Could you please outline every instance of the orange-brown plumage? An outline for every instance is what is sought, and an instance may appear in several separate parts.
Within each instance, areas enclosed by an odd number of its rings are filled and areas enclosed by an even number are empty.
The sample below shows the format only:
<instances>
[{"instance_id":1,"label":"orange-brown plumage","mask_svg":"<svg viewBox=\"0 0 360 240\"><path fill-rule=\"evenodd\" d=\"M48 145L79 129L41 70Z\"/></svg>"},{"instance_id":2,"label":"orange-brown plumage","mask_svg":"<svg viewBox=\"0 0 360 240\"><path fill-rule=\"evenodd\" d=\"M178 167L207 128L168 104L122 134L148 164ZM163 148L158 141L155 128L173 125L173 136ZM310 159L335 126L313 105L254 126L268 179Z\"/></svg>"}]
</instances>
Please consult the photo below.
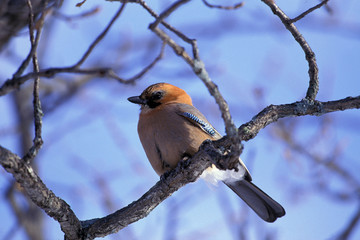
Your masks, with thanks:
<instances>
[{"instance_id":1,"label":"orange-brown plumage","mask_svg":"<svg viewBox=\"0 0 360 240\"><path fill-rule=\"evenodd\" d=\"M159 83L150 86L146 89L138 96L127 98L131 102L142 105L138 125L138 132L142 145L151 164L157 174L162 175L163 173L176 167L179 161L186 157L190 157L194 155L203 141L207 139L214 140L221 138L221 135L214 129L201 112L192 105L191 97L183 90L177 87L167 83ZM251 182L251 177L246 167L239 158L239 172L229 171L221 171L213 167L205 171L203 175L214 175L228 186L248 204L260 217L269 222L273 222L279 217L283 216L285 212L281 205L279 204Z\"/></svg>"},{"instance_id":2,"label":"orange-brown plumage","mask_svg":"<svg viewBox=\"0 0 360 240\"><path fill-rule=\"evenodd\" d=\"M184 90L169 84L162 83L149 86L140 96L140 99L150 99L153 94L160 91L164 94L159 101L160 104L151 109L148 105L142 105L138 126L138 131L140 139L150 162L155 171L160 175L176 166L179 161L185 156L191 156L196 152L203 141L212 137L203 132L200 128L194 128L193 123L178 115L184 105L188 105L192 106L192 101L189 95ZM151 106L157 103L150 103Z\"/></svg>"}]
</instances>

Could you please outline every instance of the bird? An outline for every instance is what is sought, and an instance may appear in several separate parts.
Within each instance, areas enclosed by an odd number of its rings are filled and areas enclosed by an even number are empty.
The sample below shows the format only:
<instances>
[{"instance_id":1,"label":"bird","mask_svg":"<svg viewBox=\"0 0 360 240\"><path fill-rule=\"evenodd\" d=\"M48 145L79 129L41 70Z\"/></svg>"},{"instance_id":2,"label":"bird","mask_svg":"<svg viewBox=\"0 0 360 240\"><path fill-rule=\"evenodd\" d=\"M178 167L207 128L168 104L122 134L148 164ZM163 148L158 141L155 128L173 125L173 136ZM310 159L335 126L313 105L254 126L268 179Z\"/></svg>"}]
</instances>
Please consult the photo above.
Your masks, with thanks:
<instances>
[{"instance_id":1,"label":"bird","mask_svg":"<svg viewBox=\"0 0 360 240\"><path fill-rule=\"evenodd\" d=\"M155 172L160 176L176 167L180 160L191 157L198 151L201 144L206 140L217 140L222 138L221 134L214 128L200 111L193 106L191 97L184 90L169 83L157 83L149 86L138 96L129 97L128 101L140 105L140 113L137 128L139 137L148 159ZM220 170L213 166L205 170L201 177L208 179L212 182L222 181L234 192L261 218L267 222L273 222L277 219L285 215L285 211L283 207L253 183L251 175L242 160L239 157L238 171L234 170Z\"/></svg>"}]
</instances>

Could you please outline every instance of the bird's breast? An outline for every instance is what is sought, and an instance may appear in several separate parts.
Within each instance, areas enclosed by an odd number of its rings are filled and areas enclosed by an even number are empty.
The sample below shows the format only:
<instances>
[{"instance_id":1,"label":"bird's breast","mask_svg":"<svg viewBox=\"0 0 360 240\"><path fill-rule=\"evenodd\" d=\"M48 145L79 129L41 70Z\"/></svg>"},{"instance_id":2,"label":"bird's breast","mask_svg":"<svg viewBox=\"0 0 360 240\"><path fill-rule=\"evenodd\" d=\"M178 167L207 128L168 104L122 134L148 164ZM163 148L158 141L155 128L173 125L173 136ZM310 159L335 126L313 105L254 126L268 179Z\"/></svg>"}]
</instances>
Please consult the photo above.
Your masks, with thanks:
<instances>
[{"instance_id":1,"label":"bird's breast","mask_svg":"<svg viewBox=\"0 0 360 240\"><path fill-rule=\"evenodd\" d=\"M142 145L151 164L155 171L160 175L176 166L179 161L185 156L192 156L196 151L197 153L199 147L204 140L210 137L198 127L189 122L187 119L177 114L175 110L171 106L158 110L154 109L154 110L145 114L140 114L140 117L138 125L138 132Z\"/></svg>"}]
</instances>

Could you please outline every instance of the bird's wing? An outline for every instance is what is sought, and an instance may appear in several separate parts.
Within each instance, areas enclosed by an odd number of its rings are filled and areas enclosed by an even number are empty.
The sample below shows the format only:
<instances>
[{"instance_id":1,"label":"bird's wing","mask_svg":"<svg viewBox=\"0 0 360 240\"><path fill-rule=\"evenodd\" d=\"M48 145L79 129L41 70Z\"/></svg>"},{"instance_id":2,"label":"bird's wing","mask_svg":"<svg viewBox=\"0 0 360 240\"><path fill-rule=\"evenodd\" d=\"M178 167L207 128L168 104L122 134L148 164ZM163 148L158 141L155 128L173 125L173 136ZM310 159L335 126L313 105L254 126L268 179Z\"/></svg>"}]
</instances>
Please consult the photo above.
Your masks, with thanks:
<instances>
[{"instance_id":1,"label":"bird's wing","mask_svg":"<svg viewBox=\"0 0 360 240\"><path fill-rule=\"evenodd\" d=\"M177 114L185 118L189 121L196 126L200 128L211 137L211 138L216 140L221 138L222 137L220 133L218 133L216 129L212 126L201 112L193 106L186 104L178 104ZM246 166L239 157L239 162L241 166L245 169L245 173L244 178L249 181L253 180Z\"/></svg>"},{"instance_id":2,"label":"bird's wing","mask_svg":"<svg viewBox=\"0 0 360 240\"><path fill-rule=\"evenodd\" d=\"M213 139L219 139L222 137L220 133L218 133L216 129L212 126L201 112L193 106L186 104L178 104L179 108L177 110L177 114L178 114L186 119L196 126L203 130L207 135Z\"/></svg>"}]
</instances>

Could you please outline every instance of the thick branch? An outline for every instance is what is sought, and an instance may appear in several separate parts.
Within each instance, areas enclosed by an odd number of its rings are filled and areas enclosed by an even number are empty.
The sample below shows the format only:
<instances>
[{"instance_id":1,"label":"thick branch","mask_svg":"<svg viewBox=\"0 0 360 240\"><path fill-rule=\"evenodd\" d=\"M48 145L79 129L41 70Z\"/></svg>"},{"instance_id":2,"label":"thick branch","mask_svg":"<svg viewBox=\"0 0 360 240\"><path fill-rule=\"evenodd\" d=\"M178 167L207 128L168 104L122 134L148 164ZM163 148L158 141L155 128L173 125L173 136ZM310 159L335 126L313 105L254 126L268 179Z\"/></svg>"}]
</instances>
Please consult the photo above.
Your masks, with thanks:
<instances>
[{"instance_id":1,"label":"thick branch","mask_svg":"<svg viewBox=\"0 0 360 240\"><path fill-rule=\"evenodd\" d=\"M203 144L200 151L187 161L181 161L177 168L165 174L167 177L162 177L160 181L159 181L140 198L127 206L103 218L90 220L82 222L86 239L93 239L96 237L103 237L120 230L132 223L146 217L154 208L180 188L188 183L196 181L203 171L211 165L211 158L215 158L216 154L211 143L207 141L207 144Z\"/></svg>"},{"instance_id":2,"label":"thick branch","mask_svg":"<svg viewBox=\"0 0 360 240\"><path fill-rule=\"evenodd\" d=\"M63 200L58 197L50 190L46 186L35 172L32 167L23 161L19 156L0 146L0 163L7 172L11 173L18 183L19 182L29 197L35 204L41 208L51 217L60 223L62 231L64 232L68 240L72 240L79 239L81 228L80 222L68 204Z\"/></svg>"},{"instance_id":3,"label":"thick branch","mask_svg":"<svg viewBox=\"0 0 360 240\"><path fill-rule=\"evenodd\" d=\"M0 146L0 162L6 171L13 174L14 178L21 184L31 199L49 215L59 222L68 239L93 239L96 237L102 237L118 231L130 224L145 217L157 206L174 192L186 184L195 181L208 166L213 163L218 163L226 158L223 151L233 144L230 138L225 137L222 139L213 143L206 141L200 148L199 152L195 154L192 158L186 161L181 161L177 168L168 173L166 177L161 180L138 200L123 208L103 218L89 220L81 222L81 227L79 221L66 202L56 196L46 187L35 173L31 167L14 154ZM269 124L285 117L312 115L319 116L326 113L351 109L360 109L360 96L356 97L350 97L336 101L322 102L316 102L305 100L289 104L268 106L250 121L239 128L239 137L243 140L249 140L255 137L260 130L264 128Z\"/></svg>"},{"instance_id":4,"label":"thick branch","mask_svg":"<svg viewBox=\"0 0 360 240\"><path fill-rule=\"evenodd\" d=\"M270 105L264 109L258 114L249 122L240 126L239 130L239 134L241 139L247 141L254 138L258 133L262 129L281 118L289 117L310 115L319 116L328 113L336 111L342 111L348 109L360 109L360 96L356 97L348 97L344 99L334 101L322 102L317 101L313 102L305 99L301 101L289 104L277 105Z\"/></svg>"},{"instance_id":5,"label":"thick branch","mask_svg":"<svg viewBox=\"0 0 360 240\"><path fill-rule=\"evenodd\" d=\"M190 1L191 0L180 0L172 4L169 8L164 11L156 18L155 22L150 25L149 28L152 29L156 28L160 22L161 22L173 12L179 7L184 4Z\"/></svg>"}]
</instances>

